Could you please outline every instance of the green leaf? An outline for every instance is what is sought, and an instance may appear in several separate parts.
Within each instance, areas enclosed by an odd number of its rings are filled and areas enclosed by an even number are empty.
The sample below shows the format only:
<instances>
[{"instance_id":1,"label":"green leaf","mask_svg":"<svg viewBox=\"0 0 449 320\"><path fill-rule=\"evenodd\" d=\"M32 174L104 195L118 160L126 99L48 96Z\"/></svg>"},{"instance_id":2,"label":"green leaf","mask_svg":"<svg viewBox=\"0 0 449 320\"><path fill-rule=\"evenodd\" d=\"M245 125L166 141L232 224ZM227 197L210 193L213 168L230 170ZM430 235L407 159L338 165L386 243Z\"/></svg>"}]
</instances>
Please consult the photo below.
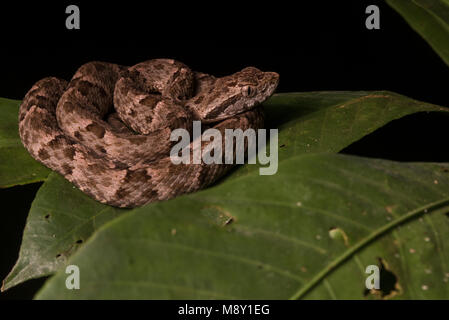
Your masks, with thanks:
<instances>
[{"instance_id":1,"label":"green leaf","mask_svg":"<svg viewBox=\"0 0 449 320\"><path fill-rule=\"evenodd\" d=\"M295 155L306 153L329 152L338 152L352 143L380 128L390 121L418 112L426 112L437 111L448 112L449 109L411 99L395 93L384 91L365 92L367 91L349 92L344 91L336 92L317 92L282 94L276 95L266 103L266 111L269 128L279 128L279 145L284 145L279 152L280 160Z\"/></svg>"},{"instance_id":2,"label":"green leaf","mask_svg":"<svg viewBox=\"0 0 449 320\"><path fill-rule=\"evenodd\" d=\"M397 11L408 23L412 28L422 36L449 67L449 0L387 0L387 3Z\"/></svg>"},{"instance_id":3,"label":"green leaf","mask_svg":"<svg viewBox=\"0 0 449 320\"><path fill-rule=\"evenodd\" d=\"M0 188L4 188L19 185L42 181L48 176L50 170L45 167L33 159L22 145L18 132L18 113L20 101L0 98L0 184Z\"/></svg>"},{"instance_id":4,"label":"green leaf","mask_svg":"<svg viewBox=\"0 0 449 320\"><path fill-rule=\"evenodd\" d=\"M104 205L90 198L79 190L57 173L51 173L38 192L30 210L23 237L18 261L10 273L3 282L2 291L29 279L45 276L53 273L65 265L69 256L85 241L90 237L93 232L106 222L116 217L125 210Z\"/></svg>"},{"instance_id":5,"label":"green leaf","mask_svg":"<svg viewBox=\"0 0 449 320\"><path fill-rule=\"evenodd\" d=\"M305 153L338 152L356 141L380 128L391 121L419 112L432 112L437 111L448 112L449 109L416 100L388 91L359 91L355 92L341 91L324 91L316 92L276 94L264 104L266 117L266 128L279 128L279 161ZM258 165L247 165L240 167L232 177L239 176L258 168Z\"/></svg>"},{"instance_id":6,"label":"green leaf","mask_svg":"<svg viewBox=\"0 0 449 320\"><path fill-rule=\"evenodd\" d=\"M404 163L332 154L312 154L292 157L280 163L278 173L271 176L261 176L254 172L238 179L230 179L216 187L169 201L153 204L129 212L103 226L67 263L80 267L80 290L67 290L65 269L61 270L47 282L38 294L37 299L211 299L217 298L256 299L318 298L323 299L365 299L365 267L378 264L378 257L396 280L391 285L393 289L384 295L404 299L449 299L449 247L448 242L449 218L445 213L449 212L449 165ZM342 237L335 237L337 228ZM371 299L377 295L367 294Z\"/></svg>"},{"instance_id":7,"label":"green leaf","mask_svg":"<svg viewBox=\"0 0 449 320\"><path fill-rule=\"evenodd\" d=\"M416 112L448 111L448 109L410 99L394 93L382 92L320 92L279 94L274 96L264 105L267 119L267 128L279 128L279 162L306 153L329 152L337 152L391 121ZM82 233L70 233L70 238L62 241L58 240L71 230L78 230L78 225L84 221L74 221L70 217L81 216L87 219L97 214L104 207L81 193L57 175L52 176L44 184L37 196L31 210L25 231L18 262L11 274L5 279L4 290L28 279L50 274L58 270L64 263L58 263L57 255L64 251L66 257L75 252L79 245L73 245L81 236L85 241L95 230L91 228L84 228ZM247 165L241 167L219 184L232 183L255 171L258 165ZM43 222L47 211L52 213L53 219ZM54 234L56 229L59 233L56 238L48 237ZM45 210L39 209L44 202ZM109 217L103 221L110 221ZM39 230L38 234L33 230Z\"/></svg>"}]
</instances>

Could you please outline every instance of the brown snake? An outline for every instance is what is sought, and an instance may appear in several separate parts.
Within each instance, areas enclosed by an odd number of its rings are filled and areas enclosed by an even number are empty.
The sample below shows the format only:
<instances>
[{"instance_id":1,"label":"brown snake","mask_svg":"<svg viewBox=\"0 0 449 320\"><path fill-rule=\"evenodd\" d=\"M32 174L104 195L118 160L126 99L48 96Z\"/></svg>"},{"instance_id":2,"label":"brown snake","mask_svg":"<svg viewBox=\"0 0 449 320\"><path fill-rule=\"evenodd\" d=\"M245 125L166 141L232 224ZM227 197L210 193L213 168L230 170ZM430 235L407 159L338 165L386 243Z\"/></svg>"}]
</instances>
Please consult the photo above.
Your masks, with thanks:
<instances>
[{"instance_id":1,"label":"brown snake","mask_svg":"<svg viewBox=\"0 0 449 320\"><path fill-rule=\"evenodd\" d=\"M169 156L170 150L174 143L170 141L171 131L180 128L191 130L193 120L200 120L205 126L217 129L224 135L224 129L258 129L263 127L263 114L258 105L272 95L277 86L279 77L277 73L266 72L250 67L231 75L219 78L190 70L186 65L171 59L153 59L128 68L111 63L99 62L90 62L80 67L70 82L52 77L44 78L33 85L22 102L19 113L19 132L22 143L35 159L62 175L85 193L100 202L119 207L136 207L150 202L169 199L182 194L192 192L208 186L226 173L232 165L226 164L173 164ZM200 149L205 148L208 144L203 142Z\"/></svg>"}]
</instances>

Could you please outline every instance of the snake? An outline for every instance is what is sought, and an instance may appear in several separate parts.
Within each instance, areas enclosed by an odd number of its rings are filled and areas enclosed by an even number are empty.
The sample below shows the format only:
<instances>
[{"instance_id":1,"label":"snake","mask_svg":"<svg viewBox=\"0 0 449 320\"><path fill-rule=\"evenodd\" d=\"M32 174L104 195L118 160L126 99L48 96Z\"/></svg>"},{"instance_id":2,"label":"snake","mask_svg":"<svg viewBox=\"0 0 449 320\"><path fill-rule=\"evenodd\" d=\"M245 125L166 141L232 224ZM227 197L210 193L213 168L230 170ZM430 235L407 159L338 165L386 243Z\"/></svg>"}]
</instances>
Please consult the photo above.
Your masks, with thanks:
<instances>
[{"instance_id":1,"label":"snake","mask_svg":"<svg viewBox=\"0 0 449 320\"><path fill-rule=\"evenodd\" d=\"M173 131L180 128L191 132L193 121L201 121L203 129L214 128L224 135L226 129L259 129L264 127L264 116L261 104L273 94L279 82L279 75L274 72L264 72L254 67L247 67L230 75L219 77L191 70L188 66L174 59L151 59L132 66L124 66L110 62L92 61L82 65L69 81L55 77L46 77L36 82L26 94L19 108L19 135L23 145L34 159L61 175L83 192L95 200L115 207L130 208L141 206L152 202L166 200L210 186L228 172L233 165L228 163L173 163L170 157L170 150L176 142L170 139ZM211 141L199 143L190 142L189 149L192 156L196 148L203 150Z\"/></svg>"}]
</instances>

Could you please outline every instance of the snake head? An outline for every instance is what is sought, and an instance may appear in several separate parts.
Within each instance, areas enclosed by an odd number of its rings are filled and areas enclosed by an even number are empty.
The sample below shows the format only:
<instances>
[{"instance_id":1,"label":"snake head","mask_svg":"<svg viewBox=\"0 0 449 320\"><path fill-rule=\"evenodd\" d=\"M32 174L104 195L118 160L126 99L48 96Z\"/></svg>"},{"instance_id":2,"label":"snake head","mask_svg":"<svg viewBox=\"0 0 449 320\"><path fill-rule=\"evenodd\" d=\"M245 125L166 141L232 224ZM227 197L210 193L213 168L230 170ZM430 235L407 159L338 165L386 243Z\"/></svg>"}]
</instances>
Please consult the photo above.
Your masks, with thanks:
<instances>
[{"instance_id":1,"label":"snake head","mask_svg":"<svg viewBox=\"0 0 449 320\"><path fill-rule=\"evenodd\" d=\"M249 110L263 102L273 94L279 82L279 75L274 72L264 72L254 67L247 67L240 71L231 75L225 77L219 78L211 85L209 90L204 93L201 98L195 101L200 101L194 107L202 120L206 122L210 122L219 121Z\"/></svg>"}]
</instances>

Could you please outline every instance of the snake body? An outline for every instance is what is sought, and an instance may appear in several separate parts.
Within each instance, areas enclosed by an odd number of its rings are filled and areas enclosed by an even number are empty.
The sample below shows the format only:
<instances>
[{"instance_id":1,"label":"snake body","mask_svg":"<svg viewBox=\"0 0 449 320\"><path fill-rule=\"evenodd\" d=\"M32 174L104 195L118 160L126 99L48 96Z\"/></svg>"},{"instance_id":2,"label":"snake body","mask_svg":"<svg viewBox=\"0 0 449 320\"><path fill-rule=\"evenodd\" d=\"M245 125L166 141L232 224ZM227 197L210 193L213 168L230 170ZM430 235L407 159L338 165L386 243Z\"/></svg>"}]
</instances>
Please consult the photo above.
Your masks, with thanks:
<instances>
[{"instance_id":1,"label":"snake body","mask_svg":"<svg viewBox=\"0 0 449 320\"><path fill-rule=\"evenodd\" d=\"M80 67L69 82L53 77L44 78L35 83L25 96L19 110L19 133L23 144L32 157L51 169L59 173L85 193L100 202L119 207L134 207L155 201L168 199L206 187L225 174L233 166L228 164L174 164L170 158L170 150L175 143L169 140L173 130L183 128L190 131L194 120L200 120L205 126L219 130L224 137L225 129L258 129L263 127L263 114L258 105L272 95L278 83L279 75L249 67L231 75L219 78L192 70L180 62L169 59L154 59L129 67L103 62L89 62ZM190 143L191 156L198 147L204 149L209 142L199 144Z\"/></svg>"}]
</instances>

